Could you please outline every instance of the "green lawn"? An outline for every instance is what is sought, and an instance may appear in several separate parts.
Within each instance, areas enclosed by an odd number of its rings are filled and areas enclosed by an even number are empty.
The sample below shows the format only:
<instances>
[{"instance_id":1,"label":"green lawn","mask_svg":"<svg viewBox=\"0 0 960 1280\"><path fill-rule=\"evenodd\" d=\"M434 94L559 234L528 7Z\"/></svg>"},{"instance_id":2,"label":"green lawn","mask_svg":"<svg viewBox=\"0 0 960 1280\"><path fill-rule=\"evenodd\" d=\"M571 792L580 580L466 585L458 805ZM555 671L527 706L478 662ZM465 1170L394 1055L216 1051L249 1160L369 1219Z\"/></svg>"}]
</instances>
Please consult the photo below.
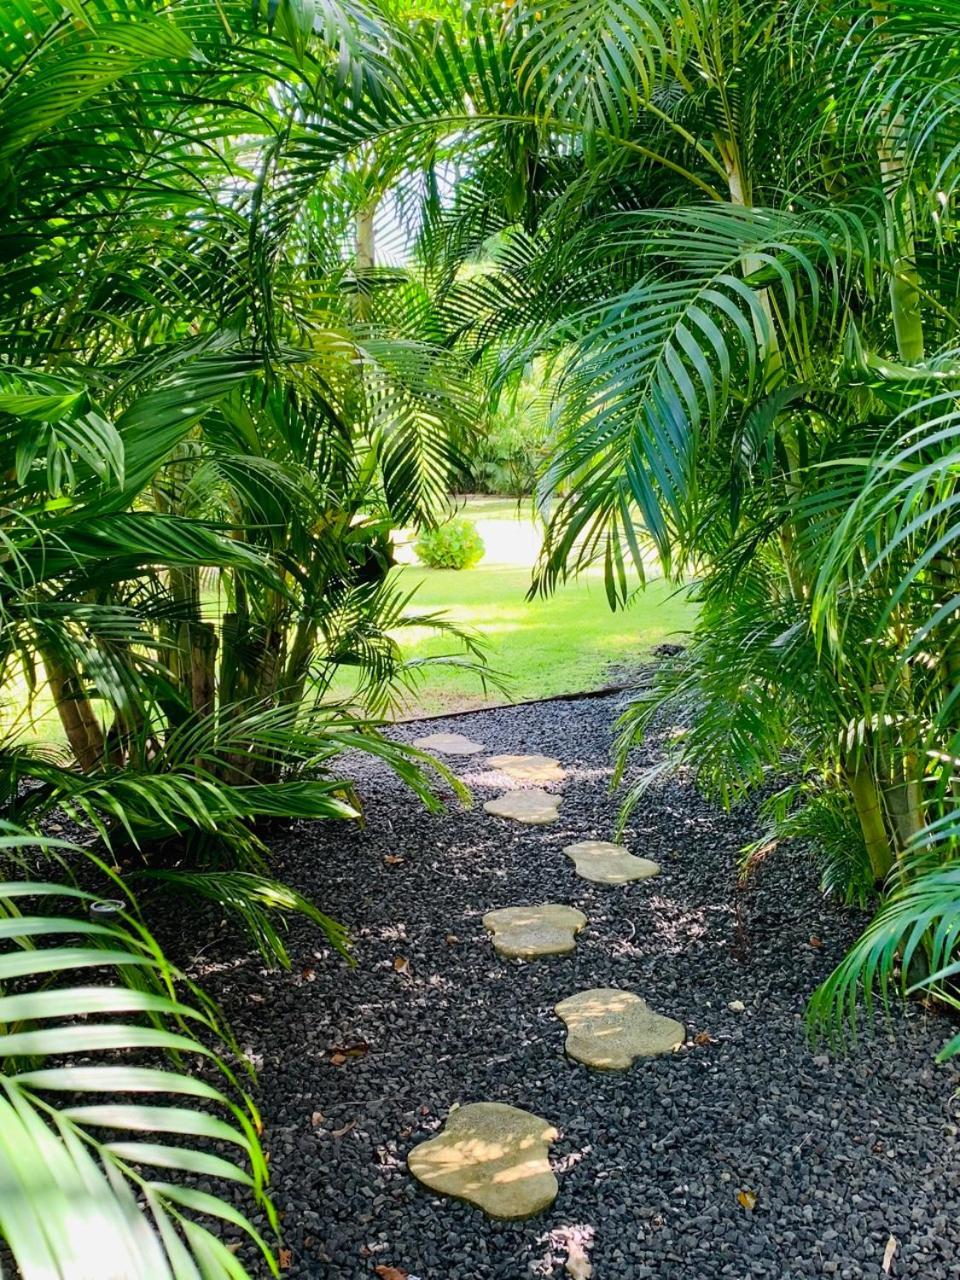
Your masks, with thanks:
<instances>
[{"instance_id":1,"label":"green lawn","mask_svg":"<svg viewBox=\"0 0 960 1280\"><path fill-rule=\"evenodd\" d=\"M418 612L443 611L453 622L477 632L486 640L488 661L510 684L506 696L493 687L485 692L476 675L450 668L432 670L414 698L396 714L404 716L435 713L599 688L616 679L616 670L641 664L654 645L675 639L692 624L695 610L684 594L655 578L626 611L610 612L599 570L561 588L552 598L525 600L540 542L540 529L531 516L531 502L502 497L472 496L456 499L459 514L475 521L486 546L486 556L476 568L462 571L424 569L415 561L411 535L397 537L403 583L419 587L413 604ZM402 644L412 658L453 652L451 642L424 629L403 632ZM331 691L337 696L349 696L354 686L345 672Z\"/></svg>"},{"instance_id":2,"label":"green lawn","mask_svg":"<svg viewBox=\"0 0 960 1280\"><path fill-rule=\"evenodd\" d=\"M488 663L509 684L507 693L482 685L476 674L449 667L431 669L417 691L395 713L404 718L599 688L618 679L616 670L641 664L654 645L675 639L693 623L694 609L682 593L654 578L628 609L613 614L608 607L599 570L563 587L552 598L525 600L540 540L539 529L531 517L529 501L519 512L516 499L479 496L456 499L461 514L474 520L488 548L479 566L463 571L425 569L415 562L411 536L398 538L399 573L407 587L419 586L412 606L418 614L442 611L450 620L479 634L486 640ZM0 715L27 737L62 743L64 738L56 712L42 698L30 724L16 714L27 703L25 687L15 679L8 684ZM461 652L454 641L423 628L404 629L400 637L407 656L416 658ZM346 669L336 678L329 695L349 699L356 682Z\"/></svg>"},{"instance_id":3,"label":"green lawn","mask_svg":"<svg viewBox=\"0 0 960 1280\"><path fill-rule=\"evenodd\" d=\"M674 639L692 624L694 607L663 580L653 580L628 609L613 614L608 607L601 576L592 574L562 588L550 599L525 600L530 580L530 567L485 563L462 572L408 567L401 570L405 584L420 584L415 601L418 611L443 610L451 620L481 634L487 642L489 664L510 679L507 697L492 688L485 694L476 676L451 669L431 671L414 703L399 711L399 715L425 714L599 688L611 681L611 668L640 664L653 646ZM405 632L405 651L416 657L452 652L450 641L423 631Z\"/></svg>"}]
</instances>

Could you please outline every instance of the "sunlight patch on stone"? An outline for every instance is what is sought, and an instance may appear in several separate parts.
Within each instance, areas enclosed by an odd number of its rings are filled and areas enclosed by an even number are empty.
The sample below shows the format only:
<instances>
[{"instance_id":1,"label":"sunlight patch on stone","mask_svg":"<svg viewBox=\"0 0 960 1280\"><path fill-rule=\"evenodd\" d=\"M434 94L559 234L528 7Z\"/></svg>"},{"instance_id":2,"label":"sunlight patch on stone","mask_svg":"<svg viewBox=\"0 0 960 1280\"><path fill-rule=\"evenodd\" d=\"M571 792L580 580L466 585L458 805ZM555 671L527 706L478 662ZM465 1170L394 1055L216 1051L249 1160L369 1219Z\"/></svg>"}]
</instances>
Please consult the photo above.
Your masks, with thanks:
<instances>
[{"instance_id":1,"label":"sunlight patch on stone","mask_svg":"<svg viewBox=\"0 0 960 1280\"><path fill-rule=\"evenodd\" d=\"M468 1201L496 1219L521 1219L537 1214L552 1204L559 1188L549 1162L549 1146L559 1136L555 1128L531 1113L501 1103L474 1103L451 1110L442 1133L411 1150L407 1165L415 1178L433 1191Z\"/></svg>"},{"instance_id":2,"label":"sunlight patch on stone","mask_svg":"<svg viewBox=\"0 0 960 1280\"><path fill-rule=\"evenodd\" d=\"M540 956L569 954L576 949L576 935L587 925L587 918L581 911L563 904L543 904L536 906L503 908L486 914L483 918L484 927L493 935L493 944L497 953L507 958L533 959Z\"/></svg>"},{"instance_id":3,"label":"sunlight patch on stone","mask_svg":"<svg viewBox=\"0 0 960 1280\"><path fill-rule=\"evenodd\" d=\"M522 755L505 754L490 757L487 763L489 767L518 781L542 783L558 782L564 780L565 772L556 758L538 754Z\"/></svg>"},{"instance_id":4,"label":"sunlight patch on stone","mask_svg":"<svg viewBox=\"0 0 960 1280\"><path fill-rule=\"evenodd\" d=\"M570 997L555 1006L555 1011L567 1025L566 1054L594 1069L623 1070L629 1068L636 1059L673 1052L685 1041L685 1029L681 1023L651 1011L645 1001L631 992L610 988L595 988Z\"/></svg>"},{"instance_id":5,"label":"sunlight patch on stone","mask_svg":"<svg viewBox=\"0 0 960 1280\"><path fill-rule=\"evenodd\" d=\"M525 824L534 825L547 825L558 821L561 798L550 794L538 788L509 792L495 799L484 802L483 809L491 815L509 818Z\"/></svg>"},{"instance_id":6,"label":"sunlight patch on stone","mask_svg":"<svg viewBox=\"0 0 960 1280\"><path fill-rule=\"evenodd\" d=\"M656 862L633 855L623 846L606 841L588 840L564 847L564 851L574 862L577 874L584 879L603 884L622 884L658 876L660 868Z\"/></svg>"},{"instance_id":7,"label":"sunlight patch on stone","mask_svg":"<svg viewBox=\"0 0 960 1280\"><path fill-rule=\"evenodd\" d=\"M477 754L485 750L484 746L460 734L435 733L415 740L413 744L418 749L450 755L470 755Z\"/></svg>"}]
</instances>

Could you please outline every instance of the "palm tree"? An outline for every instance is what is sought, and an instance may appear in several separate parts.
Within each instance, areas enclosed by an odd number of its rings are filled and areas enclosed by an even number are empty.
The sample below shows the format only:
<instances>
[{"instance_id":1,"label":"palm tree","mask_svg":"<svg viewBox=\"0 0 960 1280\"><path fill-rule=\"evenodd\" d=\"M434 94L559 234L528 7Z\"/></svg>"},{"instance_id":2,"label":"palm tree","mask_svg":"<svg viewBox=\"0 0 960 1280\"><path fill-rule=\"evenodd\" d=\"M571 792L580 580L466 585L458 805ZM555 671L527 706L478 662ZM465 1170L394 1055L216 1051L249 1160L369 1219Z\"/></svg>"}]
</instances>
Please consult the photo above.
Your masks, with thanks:
<instances>
[{"instance_id":1,"label":"palm tree","mask_svg":"<svg viewBox=\"0 0 960 1280\"><path fill-rule=\"evenodd\" d=\"M511 6L502 23L483 11L414 27L396 39L401 77L353 95L346 114L333 104L303 125L303 153L333 166L362 152L385 176L425 172L420 254L452 336L467 352L497 352L494 391L544 355L561 370L554 410L560 434L540 487L551 521L536 584L542 590L600 558L613 605L626 598L652 544L667 572L695 576L703 614L683 661L666 674L654 704L640 703L623 722L622 762L658 704L696 692L694 725L676 751L706 787L730 804L790 762L800 778L766 806L775 835L818 835L826 883L857 900L916 876L915 849L954 857L958 610L954 553L957 267L952 226L955 156L952 16L925 6L735 4L712 0L672 7L620 0L589 5L552 0ZM451 201L440 199L435 174L457 163L461 177Z\"/></svg>"}]
</instances>

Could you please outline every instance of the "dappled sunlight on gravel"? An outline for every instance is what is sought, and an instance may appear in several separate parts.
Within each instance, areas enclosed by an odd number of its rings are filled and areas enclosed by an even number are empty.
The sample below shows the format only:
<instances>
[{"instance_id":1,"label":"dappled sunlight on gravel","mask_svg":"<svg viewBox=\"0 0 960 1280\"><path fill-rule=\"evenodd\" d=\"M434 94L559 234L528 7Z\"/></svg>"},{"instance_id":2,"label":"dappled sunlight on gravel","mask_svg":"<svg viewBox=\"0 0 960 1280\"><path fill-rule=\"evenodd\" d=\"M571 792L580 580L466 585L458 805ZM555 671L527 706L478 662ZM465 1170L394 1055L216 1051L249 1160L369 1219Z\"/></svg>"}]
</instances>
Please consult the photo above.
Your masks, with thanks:
<instances>
[{"instance_id":1,"label":"dappled sunlight on gravel","mask_svg":"<svg viewBox=\"0 0 960 1280\"><path fill-rule=\"evenodd\" d=\"M276 871L356 931L357 967L328 955L312 927L293 922L290 973L265 973L234 936L216 927L202 957L209 985L262 1069L259 1095L292 1280L366 1280L383 1261L423 1280L569 1280L566 1264L581 1248L600 1280L883 1280L881 1262L891 1234L899 1241L893 1280L957 1280L960 1254L960 1153L957 1067L937 1067L933 1057L954 1024L913 1006L895 1020L897 1042L866 1041L846 1058L806 1041L803 1018L806 999L843 953L864 918L824 902L802 850L782 849L765 861L746 891L737 888L737 851L758 829L749 808L728 815L700 800L686 779L664 779L643 798L621 840L630 851L660 864L658 878L609 886L582 880L563 848L580 840L611 840L620 799L607 789L613 724L621 697L503 709L394 729L406 741L437 730L467 733L487 753L454 763L460 775L478 778L477 802L489 797L487 755L538 752L560 760L568 776L547 788L562 797L559 821L549 828L520 826L456 804L432 816L379 764L354 757L348 762L367 804L367 826L298 825L275 839ZM500 1222L415 1184L404 1164L410 1150L438 1132L454 1103L501 1102L530 1111L561 1131L549 1155L560 1186L553 1207L529 1222ZM564 1057L565 1026L553 1006L593 987L629 990L688 1031L684 1047L621 1071L593 1071ZM573 954L524 963L497 958L481 919L489 910L550 902L570 904L588 917ZM659 758L656 737L642 752L648 765Z\"/></svg>"}]
</instances>

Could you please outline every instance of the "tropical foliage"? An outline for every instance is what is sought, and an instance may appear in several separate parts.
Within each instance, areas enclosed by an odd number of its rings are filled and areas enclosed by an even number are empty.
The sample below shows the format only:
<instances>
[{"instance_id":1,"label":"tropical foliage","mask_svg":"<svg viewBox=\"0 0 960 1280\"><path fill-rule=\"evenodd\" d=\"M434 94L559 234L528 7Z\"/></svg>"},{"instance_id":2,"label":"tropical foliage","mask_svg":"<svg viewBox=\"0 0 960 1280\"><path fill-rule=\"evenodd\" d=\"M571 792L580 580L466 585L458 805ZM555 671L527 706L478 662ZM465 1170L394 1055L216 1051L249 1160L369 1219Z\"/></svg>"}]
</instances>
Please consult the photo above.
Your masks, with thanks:
<instances>
[{"instance_id":1,"label":"tropical foliage","mask_svg":"<svg viewBox=\"0 0 960 1280\"><path fill-rule=\"evenodd\" d=\"M821 1027L853 1013L860 993L924 987L949 1000L957 971L960 714L960 580L956 550L960 460L960 274L956 243L958 21L954 4L595 0L416 5L218 0L11 0L0 45L0 451L0 618L8 702L55 706L71 754L31 747L14 732L3 742L2 800L6 818L36 832L57 806L92 833L122 872L235 910L266 955L285 959L272 911L305 911L342 946L342 933L311 904L272 882L258 828L278 817L352 819L358 806L333 763L346 746L377 752L433 805L420 756L384 741L372 720L423 668L405 663L394 632L416 618L390 569L393 527L434 524L492 417L527 397L531 369L546 370L539 497L548 527L536 590L600 561L612 607L625 602L655 555L667 574L695 579L702 613L688 649L622 721L621 768L657 713L677 702L693 714L671 762L728 805L763 787L769 843L795 836L816 843L825 886L853 903L882 898L877 919L813 1005ZM158 1143L105 1144L88 1133L99 1121L45 1104L29 1068L4 1075L4 1103L48 1161L22 1163L5 1147L0 1182L53 1197L75 1177L109 1192L116 1229L155 1231L151 1255L177 1275L242 1275L242 1266L180 1212L202 1206L130 1173ZM51 916L45 877L5 884L7 1022L40 1018L30 983L59 952L27 941L72 931L153 997L160 961L131 914L90 934L79 914ZM27 1216L0 1225L27 1273L44 1274L63 1233L17 1232ZM49 1016L96 1015L126 996L56 995ZM410 266L386 266L377 246L385 218L406 233ZM139 1005L155 1035L181 1036L186 1006ZM244 1102L229 1112L259 1195L262 1172ZM47 1052L52 1040L34 1029L9 1031L7 1056ZM325 697L344 666L358 674L350 708ZM185 1050L167 1041L139 1041L131 1025L110 1043ZM229 1138L194 1120L181 1136Z\"/></svg>"},{"instance_id":2,"label":"tropical foliage","mask_svg":"<svg viewBox=\"0 0 960 1280\"><path fill-rule=\"evenodd\" d=\"M448 568L459 570L471 567L480 561L484 553L484 543L474 523L463 517L455 517L435 529L425 531L415 544L415 549L418 559L425 565L435 568Z\"/></svg>"},{"instance_id":3,"label":"tropical foliage","mask_svg":"<svg viewBox=\"0 0 960 1280\"><path fill-rule=\"evenodd\" d=\"M914 0L896 6L691 2L672 4L544 2L511 5L506 15L483 6L403 28L394 62L403 74L355 94L349 119L323 118L310 128L310 148L341 164L362 153L376 171L423 193L417 225L423 275L452 341L483 369L496 399L540 358L556 371L552 415L557 435L539 485L550 526L536 584L540 591L599 559L612 606L627 599L654 551L667 573L696 578L702 618L684 656L622 721L621 766L657 711L678 702L695 711L673 761L728 804L789 771L796 780L764 803L772 841L797 835L817 841L825 886L854 902L890 891L902 925L925 903L924 927L953 917L957 785L960 617L956 554L958 276L953 213L957 169L954 10ZM883 949L872 930L845 970L849 990L900 974L900 941ZM926 982L945 997L953 934L946 952L925 942L899 983ZM459 179L445 196L442 177L453 169Z\"/></svg>"},{"instance_id":4,"label":"tropical foliage","mask_svg":"<svg viewBox=\"0 0 960 1280\"><path fill-rule=\"evenodd\" d=\"M258 16L245 4L16 1L6 8L0 55L0 344L0 614L5 704L0 802L4 819L36 834L55 814L76 821L127 885L215 903L238 919L269 963L287 963L281 920L302 912L343 951L347 935L315 905L271 877L261 828L277 818L357 819L358 799L336 774L335 758L347 748L374 752L434 807L424 756L381 737L375 719L426 667L404 661L397 629L443 621L418 617L390 568L393 525L433 521L444 505L475 419L473 380L460 355L443 348L422 286L354 252L354 197L371 186L361 163L334 171L299 154L305 121L376 80L386 37L357 10L330 11L315 25L313 7L283 3ZM141 1176L140 1164L242 1181L259 1197L264 1179L254 1112L176 1069L150 1091L203 1099L195 1121L169 1107L131 1108L108 1097L145 1086L116 1073L37 1078L27 1058L108 1048L201 1053L196 1011L176 999L175 974L135 919L101 925L84 920L87 866L66 857L55 889L42 871L17 880L4 854L3 935L13 950L2 964L6 1123L0 1165L1 1233L24 1274L88 1275L100 1225L116 1235L117 1274L242 1275L242 1265L187 1210L245 1225L227 1203ZM241 1144L250 1174L223 1159L148 1139L113 1143L94 1136L101 1126ZM101 956L135 991L62 985ZM52 705L68 748L34 743L30 721ZM47 1087L108 1094L92 1108L61 1109L44 1100ZM328 698L333 674L348 668L357 674L349 706ZM471 638L452 636L467 665L482 668ZM144 1014L149 1028L114 1023L112 1013ZM200 1031L225 1034L203 1005ZM66 1209L92 1232L71 1234ZM32 942L73 935L63 948ZM70 1194L89 1188L90 1212Z\"/></svg>"}]
</instances>

